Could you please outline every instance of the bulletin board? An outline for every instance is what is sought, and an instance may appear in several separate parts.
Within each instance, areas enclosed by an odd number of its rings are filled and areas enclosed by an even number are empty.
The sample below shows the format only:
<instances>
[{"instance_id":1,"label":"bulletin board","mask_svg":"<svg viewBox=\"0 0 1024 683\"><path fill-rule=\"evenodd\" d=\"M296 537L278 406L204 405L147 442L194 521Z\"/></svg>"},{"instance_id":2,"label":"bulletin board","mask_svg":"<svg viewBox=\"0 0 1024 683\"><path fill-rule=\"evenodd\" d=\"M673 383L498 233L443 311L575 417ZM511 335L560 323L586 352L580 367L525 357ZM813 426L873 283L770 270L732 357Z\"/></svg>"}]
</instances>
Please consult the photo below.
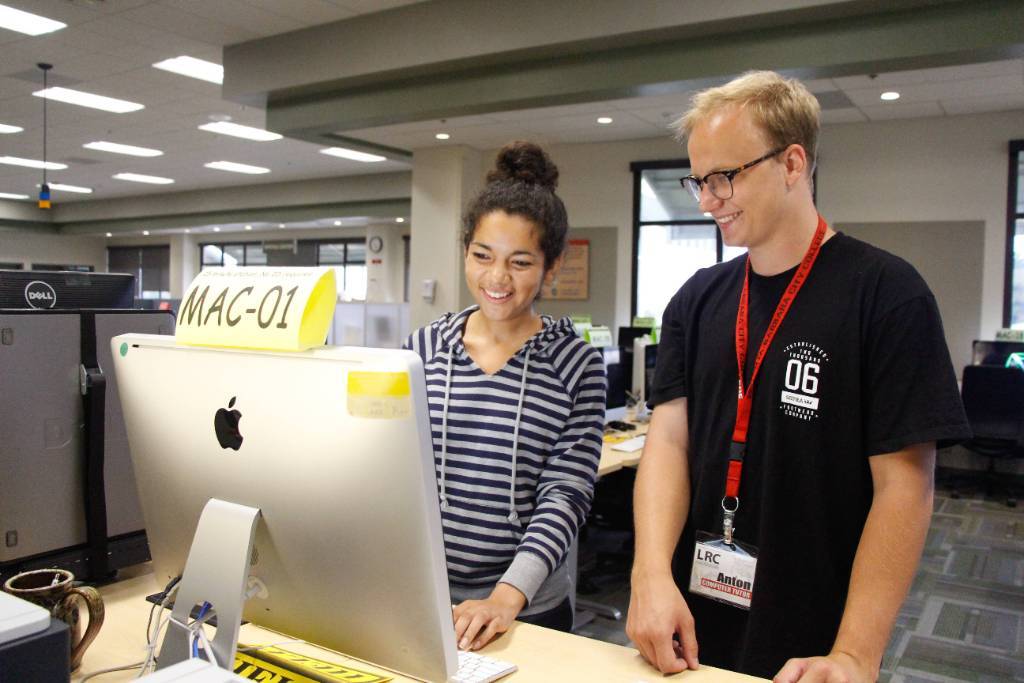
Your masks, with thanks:
<instances>
[{"instance_id":1,"label":"bulletin board","mask_svg":"<svg viewBox=\"0 0 1024 683\"><path fill-rule=\"evenodd\" d=\"M551 285L544 287L542 294L543 298L549 300L589 300L589 279L590 239L569 239L563 263L556 278Z\"/></svg>"}]
</instances>

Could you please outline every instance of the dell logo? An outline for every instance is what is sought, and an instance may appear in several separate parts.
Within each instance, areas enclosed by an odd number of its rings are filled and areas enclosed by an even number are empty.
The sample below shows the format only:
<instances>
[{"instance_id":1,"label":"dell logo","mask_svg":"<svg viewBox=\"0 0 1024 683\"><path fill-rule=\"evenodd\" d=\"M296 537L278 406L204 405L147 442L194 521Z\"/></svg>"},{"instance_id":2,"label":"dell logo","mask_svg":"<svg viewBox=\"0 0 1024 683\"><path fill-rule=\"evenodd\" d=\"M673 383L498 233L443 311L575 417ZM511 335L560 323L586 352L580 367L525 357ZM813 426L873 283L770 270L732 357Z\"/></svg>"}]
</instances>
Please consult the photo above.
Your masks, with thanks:
<instances>
[{"instance_id":1,"label":"dell logo","mask_svg":"<svg viewBox=\"0 0 1024 683\"><path fill-rule=\"evenodd\" d=\"M33 308L53 308L56 303L56 295L52 286L45 282L41 281L32 281L25 287L25 299L29 306Z\"/></svg>"}]
</instances>

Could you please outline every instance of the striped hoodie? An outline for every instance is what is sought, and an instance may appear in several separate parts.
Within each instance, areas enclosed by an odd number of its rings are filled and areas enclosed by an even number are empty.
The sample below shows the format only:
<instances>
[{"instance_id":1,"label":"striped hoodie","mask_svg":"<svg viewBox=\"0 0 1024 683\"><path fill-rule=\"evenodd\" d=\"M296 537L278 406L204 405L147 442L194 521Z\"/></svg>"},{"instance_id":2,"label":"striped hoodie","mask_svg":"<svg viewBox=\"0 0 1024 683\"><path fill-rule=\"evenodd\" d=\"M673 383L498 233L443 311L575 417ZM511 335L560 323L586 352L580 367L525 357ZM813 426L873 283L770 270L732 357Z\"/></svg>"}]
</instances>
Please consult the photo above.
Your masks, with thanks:
<instances>
[{"instance_id":1,"label":"striped hoodie","mask_svg":"<svg viewBox=\"0 0 1024 683\"><path fill-rule=\"evenodd\" d=\"M496 374L486 375L469 356L462 340L467 317L477 309L476 305L456 314L449 313L411 335L405 345L423 358L450 587L454 602L486 598L498 581L513 585L528 598L522 615L538 614L556 607L567 597L571 585L564 559L591 505L601 451L606 384L602 355L576 335L570 320L542 316L543 326Z\"/></svg>"}]
</instances>

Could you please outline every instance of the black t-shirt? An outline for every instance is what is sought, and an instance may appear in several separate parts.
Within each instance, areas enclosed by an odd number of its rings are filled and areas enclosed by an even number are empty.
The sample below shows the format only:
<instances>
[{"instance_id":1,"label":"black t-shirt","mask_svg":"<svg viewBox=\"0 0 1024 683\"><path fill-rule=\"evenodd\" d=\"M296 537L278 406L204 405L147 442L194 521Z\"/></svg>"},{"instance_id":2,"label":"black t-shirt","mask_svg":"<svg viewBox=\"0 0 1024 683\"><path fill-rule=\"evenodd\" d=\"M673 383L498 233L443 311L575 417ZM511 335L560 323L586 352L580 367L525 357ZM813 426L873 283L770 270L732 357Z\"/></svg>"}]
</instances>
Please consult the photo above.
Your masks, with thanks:
<instances>
[{"instance_id":1,"label":"black t-shirt","mask_svg":"<svg viewBox=\"0 0 1024 683\"><path fill-rule=\"evenodd\" d=\"M764 677L772 677L788 658L828 654L834 641L843 611L854 556L872 499L869 456L893 452L917 443L970 437L934 296L913 267L897 257L840 233L828 240L762 362L756 382L735 527L737 540L755 545L760 552L750 612L693 595L688 590L696 530L721 534L726 468L737 405L737 373L734 331L746 257L698 271L675 295L665 311L651 401L654 405L687 396L691 501L687 523L675 557L675 575L695 618L701 662ZM745 383L749 380L759 343L794 270L767 278L751 273L749 342Z\"/></svg>"}]
</instances>

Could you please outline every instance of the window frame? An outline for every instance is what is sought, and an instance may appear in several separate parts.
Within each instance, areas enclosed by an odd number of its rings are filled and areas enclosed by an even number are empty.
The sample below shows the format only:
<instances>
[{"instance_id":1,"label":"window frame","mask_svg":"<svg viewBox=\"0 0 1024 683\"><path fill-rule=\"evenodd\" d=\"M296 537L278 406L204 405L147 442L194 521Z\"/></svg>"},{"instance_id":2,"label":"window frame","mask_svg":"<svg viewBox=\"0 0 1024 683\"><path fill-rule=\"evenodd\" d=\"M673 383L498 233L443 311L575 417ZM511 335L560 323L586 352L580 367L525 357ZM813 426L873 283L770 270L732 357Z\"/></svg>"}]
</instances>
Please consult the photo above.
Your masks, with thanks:
<instances>
[{"instance_id":1,"label":"window frame","mask_svg":"<svg viewBox=\"0 0 1024 683\"><path fill-rule=\"evenodd\" d=\"M722 262L723 246L721 235L714 220L709 218L703 219L640 221L641 201L641 180L643 171L676 168L691 169L688 157L660 160L631 162L630 169L633 175L632 247L631 300L630 315L631 319L637 315L638 293L638 265L640 233L644 225L677 226L695 225L715 227L716 253L716 262ZM686 191L680 186L680 191Z\"/></svg>"},{"instance_id":2,"label":"window frame","mask_svg":"<svg viewBox=\"0 0 1024 683\"><path fill-rule=\"evenodd\" d=\"M199 273L207 266L212 267L224 267L224 248L230 246L239 246L243 247L243 253L247 260L247 252L245 247L252 246L262 246L264 242L260 240L252 240L250 241L228 241L220 242L216 241L202 242L198 243L198 259ZM216 246L220 248L222 255L220 264L205 264L203 255L205 246ZM242 263L243 267L248 264Z\"/></svg>"},{"instance_id":3,"label":"window frame","mask_svg":"<svg viewBox=\"0 0 1024 683\"><path fill-rule=\"evenodd\" d=\"M1018 139L1009 141L1008 150L1008 186L1006 223L1006 243L1004 261L1004 286L1002 327L1007 328L1011 327L1012 319L1014 261L1014 244L1016 233L1016 222L1024 219L1024 212L1017 212L1017 198L1020 180L1020 164L1024 159L1024 139Z\"/></svg>"}]
</instances>

